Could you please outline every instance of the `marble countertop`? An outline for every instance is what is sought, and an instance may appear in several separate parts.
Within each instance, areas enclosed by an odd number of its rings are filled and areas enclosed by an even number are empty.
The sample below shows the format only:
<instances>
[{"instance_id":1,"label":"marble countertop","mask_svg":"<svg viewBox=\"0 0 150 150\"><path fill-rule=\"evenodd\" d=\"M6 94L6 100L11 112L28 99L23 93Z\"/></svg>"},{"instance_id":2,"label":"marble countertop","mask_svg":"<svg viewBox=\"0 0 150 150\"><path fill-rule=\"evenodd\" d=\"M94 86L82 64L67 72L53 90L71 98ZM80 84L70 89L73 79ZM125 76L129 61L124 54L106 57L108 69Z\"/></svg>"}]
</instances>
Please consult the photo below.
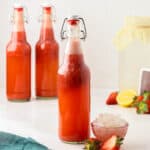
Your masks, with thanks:
<instances>
[{"instance_id":1,"label":"marble countertop","mask_svg":"<svg viewBox=\"0 0 150 150\"><path fill-rule=\"evenodd\" d=\"M12 133L26 137L31 137L43 144L54 150L82 150L84 146L80 144L81 145L73 145L64 143L59 140L57 131L58 127L58 103L57 99L45 100L36 100L33 98L30 102L18 103L8 102L6 98L4 90L0 90L0 130ZM150 150L150 141L149 143L150 137L150 115L137 115L134 108L123 108L119 106L109 106L105 105L105 100L111 90L101 89L93 89L91 96L91 120L95 119L99 113L103 113L107 112L117 114L126 119L129 123L129 128L123 145L122 146L121 150Z\"/></svg>"}]
</instances>

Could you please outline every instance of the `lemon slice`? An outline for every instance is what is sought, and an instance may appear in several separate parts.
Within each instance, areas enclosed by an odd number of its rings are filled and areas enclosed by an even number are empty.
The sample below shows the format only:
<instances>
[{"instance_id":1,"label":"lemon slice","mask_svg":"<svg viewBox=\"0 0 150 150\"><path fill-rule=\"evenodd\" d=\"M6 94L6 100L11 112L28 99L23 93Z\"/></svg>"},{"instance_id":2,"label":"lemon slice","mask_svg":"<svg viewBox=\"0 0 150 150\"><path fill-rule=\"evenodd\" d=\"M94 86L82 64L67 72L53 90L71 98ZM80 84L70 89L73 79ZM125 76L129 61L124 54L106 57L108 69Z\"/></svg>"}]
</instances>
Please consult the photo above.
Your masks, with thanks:
<instances>
[{"instance_id":1,"label":"lemon slice","mask_svg":"<svg viewBox=\"0 0 150 150\"><path fill-rule=\"evenodd\" d=\"M126 90L119 92L119 93L117 97L117 103L122 106L126 107L130 106L133 102L135 97L137 94L134 90Z\"/></svg>"}]
</instances>

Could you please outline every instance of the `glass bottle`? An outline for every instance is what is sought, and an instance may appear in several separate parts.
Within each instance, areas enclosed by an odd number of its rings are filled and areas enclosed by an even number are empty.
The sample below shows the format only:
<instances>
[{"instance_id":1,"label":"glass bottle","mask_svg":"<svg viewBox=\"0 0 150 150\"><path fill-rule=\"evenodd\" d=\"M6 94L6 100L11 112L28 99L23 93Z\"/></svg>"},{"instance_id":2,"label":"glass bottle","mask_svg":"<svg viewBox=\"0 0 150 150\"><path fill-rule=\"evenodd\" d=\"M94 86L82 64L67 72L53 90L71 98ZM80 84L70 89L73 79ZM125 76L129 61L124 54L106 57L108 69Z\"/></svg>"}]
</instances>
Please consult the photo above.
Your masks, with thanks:
<instances>
[{"instance_id":1,"label":"glass bottle","mask_svg":"<svg viewBox=\"0 0 150 150\"><path fill-rule=\"evenodd\" d=\"M144 70L150 66L150 57L149 59L150 53L150 17L146 16L129 16L125 18L125 22L124 25L118 33L116 34L114 42L116 47L118 51L119 65L119 89L121 90L132 89L136 91L136 92L140 92L142 87L141 86L141 71ZM149 82L150 81L146 80L146 85L144 85L149 87ZM147 88L146 89L142 89L142 90L146 90Z\"/></svg>"},{"instance_id":2,"label":"glass bottle","mask_svg":"<svg viewBox=\"0 0 150 150\"><path fill-rule=\"evenodd\" d=\"M8 44L6 50L6 91L8 100L13 101L26 101L30 99L31 93L31 49L30 45L27 41L26 38L26 34L24 24L25 20L24 19L24 7L20 4L15 4L13 8L13 19L12 17L13 25L13 29L11 37L11 39Z\"/></svg>"},{"instance_id":3,"label":"glass bottle","mask_svg":"<svg viewBox=\"0 0 150 150\"><path fill-rule=\"evenodd\" d=\"M90 123L90 73L89 69L86 64L85 64L81 46L81 39L85 39L86 37L86 28L83 19L77 16L73 16L69 18L65 18L61 33L61 38L63 39L68 38L67 48L66 46L64 61L58 71L58 88L59 110L59 136L61 140L66 142L73 143L78 143L82 142L88 138L90 133L89 127ZM68 31L64 31L64 26L67 21L67 25ZM81 29L82 25L82 23L84 28L83 30Z\"/></svg>"},{"instance_id":4,"label":"glass bottle","mask_svg":"<svg viewBox=\"0 0 150 150\"><path fill-rule=\"evenodd\" d=\"M53 26L52 23L53 23L52 6L48 4L43 4L42 7L42 25L41 30L40 37L36 45L36 71L35 75L36 79L36 96L37 98L44 97L53 97L57 96L57 74L59 63L59 48L58 44L55 39L54 34Z\"/></svg>"}]
</instances>

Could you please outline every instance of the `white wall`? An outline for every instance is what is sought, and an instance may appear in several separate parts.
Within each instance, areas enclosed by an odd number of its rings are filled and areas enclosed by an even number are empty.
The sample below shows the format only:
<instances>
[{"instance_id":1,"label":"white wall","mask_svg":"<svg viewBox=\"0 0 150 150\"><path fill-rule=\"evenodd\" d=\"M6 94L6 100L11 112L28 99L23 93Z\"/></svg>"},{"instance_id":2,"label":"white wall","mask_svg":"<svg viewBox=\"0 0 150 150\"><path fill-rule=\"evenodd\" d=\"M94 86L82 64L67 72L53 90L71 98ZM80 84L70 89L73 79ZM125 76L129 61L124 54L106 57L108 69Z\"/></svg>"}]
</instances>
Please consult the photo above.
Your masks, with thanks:
<instances>
[{"instance_id":1,"label":"white wall","mask_svg":"<svg viewBox=\"0 0 150 150\"><path fill-rule=\"evenodd\" d=\"M114 36L116 32L123 24L124 17L130 15L150 15L150 0L56 0L51 2L55 5L57 12L57 21L55 25L56 37L60 44L61 63L63 56L66 42L62 42L60 39L60 31L63 19L65 17L70 14L77 14L85 18L86 23L88 32L88 37L86 41L83 45L86 61L89 66L91 70L92 76L92 85L95 87L104 88L108 88L117 87L118 72L117 63L117 52L116 52L112 42ZM3 0L0 4L0 12L1 10L0 17L1 19L0 24L0 50L1 48L0 62L1 86L5 86L5 50L6 44L10 38L11 28L11 24L9 24L8 19L10 12L11 5L13 0ZM39 3L40 5L40 0L24 0L29 12L30 18L29 23L26 27L27 31L28 41L32 44L33 60L34 58L34 46L39 37L40 24L36 21L38 17L40 8ZM33 67L34 65L34 59L33 61ZM34 68L32 68L32 69L34 73Z\"/></svg>"}]
</instances>

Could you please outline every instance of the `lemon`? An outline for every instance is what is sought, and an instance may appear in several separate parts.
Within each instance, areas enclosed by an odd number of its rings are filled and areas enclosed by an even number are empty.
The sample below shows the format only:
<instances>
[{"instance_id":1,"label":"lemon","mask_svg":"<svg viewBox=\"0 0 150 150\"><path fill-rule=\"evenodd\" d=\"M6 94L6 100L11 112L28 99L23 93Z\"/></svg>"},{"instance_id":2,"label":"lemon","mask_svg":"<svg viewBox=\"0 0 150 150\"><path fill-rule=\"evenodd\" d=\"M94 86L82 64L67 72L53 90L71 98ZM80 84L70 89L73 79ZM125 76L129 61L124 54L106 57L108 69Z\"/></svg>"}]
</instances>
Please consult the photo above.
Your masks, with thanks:
<instances>
[{"instance_id":1,"label":"lemon","mask_svg":"<svg viewBox=\"0 0 150 150\"><path fill-rule=\"evenodd\" d=\"M133 102L136 95L137 95L136 91L132 90L126 90L119 92L119 93L117 97L117 103L122 106L126 107L130 106Z\"/></svg>"}]
</instances>

